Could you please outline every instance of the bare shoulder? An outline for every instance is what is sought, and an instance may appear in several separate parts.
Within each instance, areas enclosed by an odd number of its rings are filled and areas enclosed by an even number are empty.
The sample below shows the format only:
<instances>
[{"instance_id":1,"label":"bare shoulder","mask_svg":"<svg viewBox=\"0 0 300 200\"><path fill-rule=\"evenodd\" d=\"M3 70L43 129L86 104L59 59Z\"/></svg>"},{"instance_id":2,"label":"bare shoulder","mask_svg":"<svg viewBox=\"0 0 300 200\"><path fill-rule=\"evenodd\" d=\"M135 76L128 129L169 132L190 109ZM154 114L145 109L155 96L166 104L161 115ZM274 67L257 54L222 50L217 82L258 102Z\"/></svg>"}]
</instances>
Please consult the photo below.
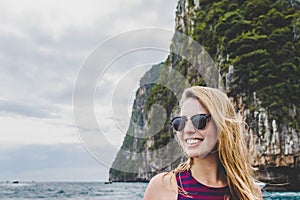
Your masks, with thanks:
<instances>
[{"instance_id":1,"label":"bare shoulder","mask_svg":"<svg viewBox=\"0 0 300 200\"><path fill-rule=\"evenodd\" d=\"M175 176L174 176L171 171L170 173L162 173L158 174L151 179L145 192L144 196L144 200L164 200L164 199L168 200L177 199L177 185Z\"/></svg>"}]
</instances>

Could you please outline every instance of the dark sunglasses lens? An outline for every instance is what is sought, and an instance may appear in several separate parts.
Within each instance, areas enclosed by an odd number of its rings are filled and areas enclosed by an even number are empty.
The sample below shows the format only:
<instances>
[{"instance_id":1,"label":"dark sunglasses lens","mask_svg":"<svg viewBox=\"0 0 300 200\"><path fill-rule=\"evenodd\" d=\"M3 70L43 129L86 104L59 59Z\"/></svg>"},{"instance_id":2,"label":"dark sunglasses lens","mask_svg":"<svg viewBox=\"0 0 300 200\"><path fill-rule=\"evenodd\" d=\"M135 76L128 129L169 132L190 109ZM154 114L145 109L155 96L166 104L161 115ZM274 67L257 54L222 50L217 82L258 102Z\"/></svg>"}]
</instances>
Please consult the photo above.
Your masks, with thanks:
<instances>
[{"instance_id":1,"label":"dark sunglasses lens","mask_svg":"<svg viewBox=\"0 0 300 200\"><path fill-rule=\"evenodd\" d=\"M172 121L172 124L173 128L177 131L182 131L184 129L185 123L185 119L184 119L180 117L176 117L178 118L174 118Z\"/></svg>"},{"instance_id":2,"label":"dark sunglasses lens","mask_svg":"<svg viewBox=\"0 0 300 200\"><path fill-rule=\"evenodd\" d=\"M208 118L208 116L204 115L196 115L192 117L192 122L195 128L197 128L199 130L204 129L206 126Z\"/></svg>"}]
</instances>

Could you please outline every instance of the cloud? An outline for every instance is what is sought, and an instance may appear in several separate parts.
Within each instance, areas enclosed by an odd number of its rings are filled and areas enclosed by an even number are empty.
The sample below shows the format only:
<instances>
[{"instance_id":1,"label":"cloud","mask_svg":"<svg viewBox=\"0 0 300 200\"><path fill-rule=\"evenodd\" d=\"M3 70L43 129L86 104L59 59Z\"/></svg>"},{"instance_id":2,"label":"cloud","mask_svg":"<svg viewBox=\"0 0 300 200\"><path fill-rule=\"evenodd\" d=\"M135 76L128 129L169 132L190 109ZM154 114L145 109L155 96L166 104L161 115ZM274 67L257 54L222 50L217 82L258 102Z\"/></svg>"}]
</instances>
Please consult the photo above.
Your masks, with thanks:
<instances>
[{"instance_id":1,"label":"cloud","mask_svg":"<svg viewBox=\"0 0 300 200\"><path fill-rule=\"evenodd\" d=\"M73 144L80 143L79 137L77 135L74 128L74 125L68 124L68 121L64 119L52 118L43 119L39 118L31 118L23 116L8 116L0 116L0 139L0 149L7 148L9 149L18 146L34 144Z\"/></svg>"},{"instance_id":2,"label":"cloud","mask_svg":"<svg viewBox=\"0 0 300 200\"><path fill-rule=\"evenodd\" d=\"M6 115L9 113L17 114L29 117L44 118L57 118L60 116L54 111L58 110L54 107L50 108L45 106L32 104L27 104L20 102L15 102L4 100L0 100L0 114Z\"/></svg>"},{"instance_id":3,"label":"cloud","mask_svg":"<svg viewBox=\"0 0 300 200\"><path fill-rule=\"evenodd\" d=\"M166 4L168 5L161 6L159 1L119 1L115 0L111 1L62 1L27 1L26 3L14 0L9 1L1 1L0 14L0 22L5 25L0 27L0 33L1 41L0 50L1 80L4 80L2 86L3 92L1 96L15 97L16 92L21 95L18 99L31 102L32 98L36 98L40 97L62 103L70 103L73 83L80 66L83 61L93 49L98 44L109 37L124 31L146 26L155 26L167 28L173 28L170 25L170 18L164 17L160 17L162 12L167 12L166 8L170 9L169 15L174 16L175 3L171 1Z\"/></svg>"},{"instance_id":4,"label":"cloud","mask_svg":"<svg viewBox=\"0 0 300 200\"><path fill-rule=\"evenodd\" d=\"M88 0L66 0L62 1L54 0L29 0L25 1L15 0L0 0L0 78L1 82L0 105L0 144L1 176L4 180L15 175L31 180L31 177L39 177L44 180L50 180L76 179L75 173L80 180L93 178L93 173L107 173L107 168L100 167L96 164L83 165L91 157L80 149L71 152L67 151L80 144L73 119L72 100L73 84L83 62L98 45L107 39L126 31L144 27L157 27L173 29L174 25L176 1L144 0L112 0L108 1ZM111 145L115 147L113 151L107 153L108 158L113 159L118 148L122 142L131 107L125 90L118 97L114 103L115 107L129 107L129 112L125 116L118 116L117 120L122 124L122 131L118 130L111 112L111 88L104 85L113 85L123 77L130 67L152 62L148 57L155 57L158 62L163 61L165 57L153 54L142 55L137 52L116 62L108 75L103 80L103 86L96 89L96 107L102 105L102 109L95 111L101 121L106 122L102 126ZM98 140L94 145L98 145L97 151L106 151L105 144ZM23 164L28 162L26 169L20 168ZM71 161L74 157L78 158L76 163ZM120 72L120 66L125 66L124 70ZM18 170L8 171L15 166ZM117 49L121 47L116 45L111 48ZM129 91L131 98L134 92ZM125 83L121 81L116 85ZM147 36L144 40L150 40ZM68 160L67 164L64 160Z\"/></svg>"},{"instance_id":5,"label":"cloud","mask_svg":"<svg viewBox=\"0 0 300 200\"><path fill-rule=\"evenodd\" d=\"M152 26L170 27L170 22L174 21L176 1L175 0L163 2L156 0L112 0L108 1L86 0L77 0L73 1L69 0L60 1L56 0L43 0L39 1L31 0L24 2L16 0L1 0L0 17L2 24L0 31L20 37L24 39L31 35L26 34L28 30L39 30L52 36L52 38L58 39L65 34L65 31L71 29L79 29L87 32L91 30L94 36L102 32L111 34L119 32L122 30L130 30L137 27Z\"/></svg>"}]
</instances>

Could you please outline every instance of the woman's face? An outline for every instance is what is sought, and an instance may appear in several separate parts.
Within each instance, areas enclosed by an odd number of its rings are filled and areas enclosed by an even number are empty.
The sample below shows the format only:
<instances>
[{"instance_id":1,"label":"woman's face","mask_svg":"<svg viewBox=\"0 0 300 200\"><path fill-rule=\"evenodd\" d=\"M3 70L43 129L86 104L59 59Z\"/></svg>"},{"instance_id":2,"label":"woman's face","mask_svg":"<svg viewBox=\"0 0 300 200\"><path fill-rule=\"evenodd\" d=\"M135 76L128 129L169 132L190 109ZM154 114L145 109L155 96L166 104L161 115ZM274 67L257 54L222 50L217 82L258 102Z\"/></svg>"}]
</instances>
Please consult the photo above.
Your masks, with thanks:
<instances>
[{"instance_id":1,"label":"woman's face","mask_svg":"<svg viewBox=\"0 0 300 200\"><path fill-rule=\"evenodd\" d=\"M201 130L196 129L193 125L190 119L193 116L199 114L209 114L208 112L198 100L191 98L187 98L182 105L181 110L181 116L185 116L189 119L186 124L183 130L177 133L181 146L188 156L189 157L198 158L202 158L206 157L209 153L213 151L217 143L218 138L217 135L217 131L216 127L210 117L205 128Z\"/></svg>"}]
</instances>

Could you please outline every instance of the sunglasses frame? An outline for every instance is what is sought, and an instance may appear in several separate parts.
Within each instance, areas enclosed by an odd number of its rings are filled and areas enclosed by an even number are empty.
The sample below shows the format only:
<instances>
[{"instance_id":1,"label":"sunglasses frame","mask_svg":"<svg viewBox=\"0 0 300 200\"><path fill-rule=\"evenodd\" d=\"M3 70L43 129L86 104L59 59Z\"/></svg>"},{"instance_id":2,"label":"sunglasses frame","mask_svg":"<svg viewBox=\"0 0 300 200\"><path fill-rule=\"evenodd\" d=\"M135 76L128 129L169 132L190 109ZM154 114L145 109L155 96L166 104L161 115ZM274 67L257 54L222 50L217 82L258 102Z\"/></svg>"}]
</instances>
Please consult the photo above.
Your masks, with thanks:
<instances>
[{"instance_id":1,"label":"sunglasses frame","mask_svg":"<svg viewBox=\"0 0 300 200\"><path fill-rule=\"evenodd\" d=\"M171 119L171 124L174 130L179 132L184 130L185 126L186 126L186 122L189 120L191 120L193 127L197 130L202 130L206 128L208 123L211 118L211 115L209 114L198 114L194 115L188 118L189 117L183 116L178 116ZM205 126L202 128L198 129L195 125L193 121L193 118L197 116L204 116L205 122ZM184 119L184 125L182 129L176 130L174 127L173 123L175 119L177 119L180 118Z\"/></svg>"}]
</instances>

